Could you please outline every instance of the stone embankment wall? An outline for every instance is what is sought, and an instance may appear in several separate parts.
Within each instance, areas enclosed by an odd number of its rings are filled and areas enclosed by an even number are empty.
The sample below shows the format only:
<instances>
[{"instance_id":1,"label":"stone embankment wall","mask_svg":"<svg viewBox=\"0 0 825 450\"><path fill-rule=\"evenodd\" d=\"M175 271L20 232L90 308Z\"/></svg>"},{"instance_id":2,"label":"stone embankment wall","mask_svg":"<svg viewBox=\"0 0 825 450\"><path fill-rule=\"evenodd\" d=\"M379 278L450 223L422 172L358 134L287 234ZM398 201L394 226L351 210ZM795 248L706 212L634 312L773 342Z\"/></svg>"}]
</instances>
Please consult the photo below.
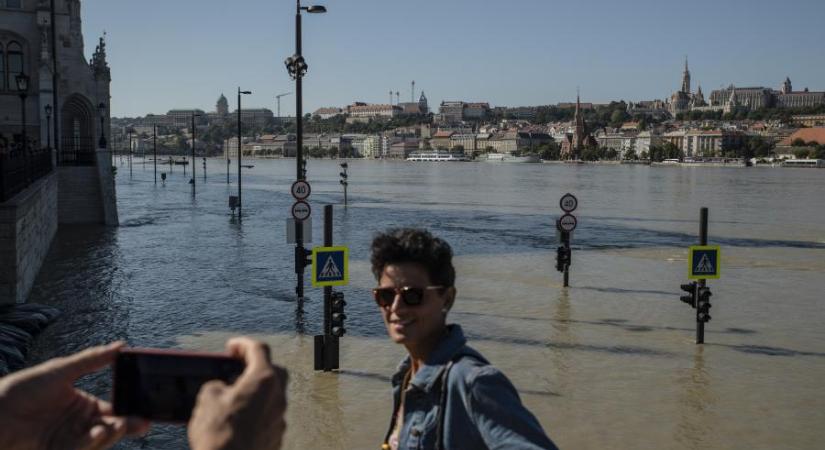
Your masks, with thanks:
<instances>
[{"instance_id":1,"label":"stone embankment wall","mask_svg":"<svg viewBox=\"0 0 825 450\"><path fill-rule=\"evenodd\" d=\"M104 224L104 217L102 205L101 187L98 177L98 167L91 166L87 167L58 167L59 181L59 223L64 224Z\"/></svg>"},{"instance_id":2,"label":"stone embankment wall","mask_svg":"<svg viewBox=\"0 0 825 450\"><path fill-rule=\"evenodd\" d=\"M58 225L58 173L52 172L31 185L11 199L0 205L0 304L25 302L57 231Z\"/></svg>"},{"instance_id":3,"label":"stone embankment wall","mask_svg":"<svg viewBox=\"0 0 825 450\"><path fill-rule=\"evenodd\" d=\"M59 224L104 224L108 226L118 226L118 218L114 178L111 163L111 153L104 149L99 149L96 154L97 166L83 167L72 167L66 166L58 168L59 178Z\"/></svg>"}]
</instances>

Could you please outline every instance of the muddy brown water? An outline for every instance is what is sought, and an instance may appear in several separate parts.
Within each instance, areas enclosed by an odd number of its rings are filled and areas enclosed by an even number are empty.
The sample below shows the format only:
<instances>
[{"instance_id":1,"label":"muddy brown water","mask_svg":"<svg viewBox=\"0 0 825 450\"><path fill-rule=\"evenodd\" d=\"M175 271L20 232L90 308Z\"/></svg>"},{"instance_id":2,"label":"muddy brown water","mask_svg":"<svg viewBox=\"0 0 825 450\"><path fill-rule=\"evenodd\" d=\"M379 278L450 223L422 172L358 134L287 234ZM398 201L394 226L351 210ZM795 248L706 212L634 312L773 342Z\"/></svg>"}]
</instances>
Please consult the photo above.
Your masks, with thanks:
<instances>
[{"instance_id":1,"label":"muddy brown water","mask_svg":"<svg viewBox=\"0 0 825 450\"><path fill-rule=\"evenodd\" d=\"M254 168L244 170L244 221L230 217L226 197L235 191L235 169L227 186L224 160L210 160L205 181L199 164L195 199L179 166L169 173L165 184L153 184L152 163L135 159L131 178L127 165L118 162L117 188L121 225L118 229L61 227L29 301L58 306L65 314L34 342L32 362L120 338L134 345L220 350L229 335L248 334L270 342L275 360L291 369L290 404L285 449L377 449L385 431L391 409L389 379L404 350L388 341L368 291L373 285L366 252L373 233L394 226L426 226L452 243L456 256L458 299L449 320L463 325L471 343L512 379L526 404L561 448L695 449L820 448L825 417L825 217L825 170L713 168L349 161L349 206L343 209L336 161L309 160L315 243L320 240L322 204L335 203L335 242L351 247L351 284L341 290L347 295L348 334L342 339L342 369L337 375L312 371L312 336L320 331L320 290L308 287L305 305L295 303L292 246L285 244L285 222L292 200L288 192L295 171L294 160L253 160ZM697 241L699 207L710 207L710 243L723 246L722 279L710 281L713 305L703 347L694 344L693 310L679 301L679 284L686 281L687 246ZM570 289L564 289L554 266L556 240L552 225L559 213L558 198L567 191L579 198ZM118 448L186 448L184 429L157 425L147 437L121 443ZM100 395L109 395L109 373L83 378L81 386Z\"/></svg>"}]
</instances>

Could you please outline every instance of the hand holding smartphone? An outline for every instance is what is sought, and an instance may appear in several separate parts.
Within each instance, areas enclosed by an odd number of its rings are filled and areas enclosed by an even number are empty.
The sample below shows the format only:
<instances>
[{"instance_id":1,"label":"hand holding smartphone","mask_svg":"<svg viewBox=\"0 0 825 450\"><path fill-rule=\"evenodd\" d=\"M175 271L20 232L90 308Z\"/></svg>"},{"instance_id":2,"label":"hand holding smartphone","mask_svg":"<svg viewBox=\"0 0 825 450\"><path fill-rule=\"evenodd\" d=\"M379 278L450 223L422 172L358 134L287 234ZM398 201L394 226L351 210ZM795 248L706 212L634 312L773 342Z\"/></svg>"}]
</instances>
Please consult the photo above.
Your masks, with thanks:
<instances>
[{"instance_id":1,"label":"hand holding smartphone","mask_svg":"<svg viewBox=\"0 0 825 450\"><path fill-rule=\"evenodd\" d=\"M243 372L245 367L244 361L223 353L190 352L177 350L126 348L120 350L115 362L112 398L115 416L136 416L155 421L185 423L189 421L200 390L203 384L212 380L219 380L227 384L233 384Z\"/></svg>"}]
</instances>

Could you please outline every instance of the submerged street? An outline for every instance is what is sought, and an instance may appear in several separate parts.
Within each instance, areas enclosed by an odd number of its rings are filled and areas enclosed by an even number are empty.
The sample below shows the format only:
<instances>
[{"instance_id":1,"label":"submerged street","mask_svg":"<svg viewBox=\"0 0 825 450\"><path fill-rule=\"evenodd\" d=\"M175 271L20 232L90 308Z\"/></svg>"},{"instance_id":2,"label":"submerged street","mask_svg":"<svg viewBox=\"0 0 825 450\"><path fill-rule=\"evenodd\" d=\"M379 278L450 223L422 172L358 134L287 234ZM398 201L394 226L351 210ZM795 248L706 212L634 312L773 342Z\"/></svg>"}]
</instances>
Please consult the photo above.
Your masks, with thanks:
<instances>
[{"instance_id":1,"label":"submerged street","mask_svg":"<svg viewBox=\"0 0 825 450\"><path fill-rule=\"evenodd\" d=\"M247 333L270 343L274 360L291 370L286 448L354 449L379 446L392 408L389 379L404 351L389 341L369 290L376 285L369 268L368 249L373 234L390 227L421 226L446 239L455 251L458 297L447 321L461 324L473 345L511 378L522 398L560 448L662 448L689 449L814 448L822 439L821 424L825 422L825 330L821 294L825 285L825 179L819 170L475 163L414 163L362 160L349 162L349 206L344 208L336 160L309 160L314 246L322 243L322 205L335 204L335 244L350 247L350 284L342 289L347 299L347 333L341 340L341 372L320 374L312 370L313 335L321 332L321 289L312 289L307 275L305 304L296 303L293 246L285 243L295 160L244 160L255 167L244 170L243 221L231 216L226 199L236 192L234 165L228 186L225 159L209 160L205 181L200 163L195 198L180 167L158 166L168 178L154 185L151 161L134 160L131 177L127 162L115 161L120 228L61 227L28 301L62 309L63 315L35 340L31 363L121 338L133 346L221 350L227 337ZM687 282L687 246L697 244L699 207L710 208L710 244L722 246L722 279L710 281L713 307L703 346L694 345L694 311L679 301L679 284ZM574 233L570 288L565 289L554 267L559 197L568 191L579 197L578 227ZM184 428L157 425L147 437L122 443L116 448L186 448ZM82 380L83 387L98 395L109 395L109 372Z\"/></svg>"}]
</instances>

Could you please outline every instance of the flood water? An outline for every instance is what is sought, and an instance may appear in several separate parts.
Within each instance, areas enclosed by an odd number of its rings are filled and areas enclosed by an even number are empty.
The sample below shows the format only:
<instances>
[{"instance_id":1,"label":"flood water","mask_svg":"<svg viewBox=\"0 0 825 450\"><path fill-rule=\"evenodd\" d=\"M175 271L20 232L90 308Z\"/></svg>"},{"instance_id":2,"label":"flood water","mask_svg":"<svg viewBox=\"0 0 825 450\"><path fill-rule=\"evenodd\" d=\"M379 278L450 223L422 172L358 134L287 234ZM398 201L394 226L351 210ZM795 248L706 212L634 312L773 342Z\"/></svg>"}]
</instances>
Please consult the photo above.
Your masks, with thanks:
<instances>
[{"instance_id":1,"label":"flood water","mask_svg":"<svg viewBox=\"0 0 825 450\"><path fill-rule=\"evenodd\" d=\"M322 205L335 204L335 243L350 246L350 284L342 289L347 299L347 334L342 340L341 371L335 374L313 372L312 337L322 329L321 290L308 287L302 311L294 300L293 246L286 244L285 223L292 200L288 190L295 174L295 160L249 160L254 169L244 169L244 221L231 217L226 198L236 190L234 165L227 185L225 160L209 160L205 182L200 164L195 199L179 165L164 183L154 184L151 163L135 159L130 177L128 164L117 162L117 192L121 226L117 229L61 227L29 301L58 306L65 314L38 338L32 353L34 362L119 338L137 346L220 350L229 335L250 334L271 343L274 359L290 369L287 449L366 449L380 446L391 410L389 377L405 352L389 341L368 290L376 284L369 271L368 248L373 233L393 226L425 226L452 244L456 257L458 299L448 320L462 324L472 344L511 378L525 403L561 448L688 449L820 448L825 434L825 169L693 168L628 166L350 161L349 206L344 208L336 161L309 160L315 246L322 235ZM713 294L705 345L695 345L694 310L679 301L679 285L687 281L687 246L697 243L699 208L710 207L710 244L722 245L722 279L709 281ZM557 199L567 191L579 197L570 288L564 289L555 268L555 219L560 213ZM183 428L157 425L148 436L121 444L119 448L186 448ZM85 378L81 386L99 395L109 395L109 372Z\"/></svg>"}]
</instances>

